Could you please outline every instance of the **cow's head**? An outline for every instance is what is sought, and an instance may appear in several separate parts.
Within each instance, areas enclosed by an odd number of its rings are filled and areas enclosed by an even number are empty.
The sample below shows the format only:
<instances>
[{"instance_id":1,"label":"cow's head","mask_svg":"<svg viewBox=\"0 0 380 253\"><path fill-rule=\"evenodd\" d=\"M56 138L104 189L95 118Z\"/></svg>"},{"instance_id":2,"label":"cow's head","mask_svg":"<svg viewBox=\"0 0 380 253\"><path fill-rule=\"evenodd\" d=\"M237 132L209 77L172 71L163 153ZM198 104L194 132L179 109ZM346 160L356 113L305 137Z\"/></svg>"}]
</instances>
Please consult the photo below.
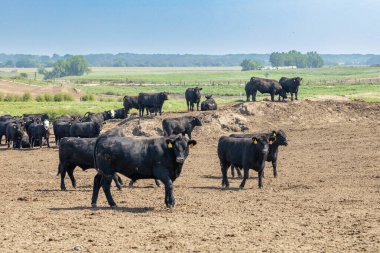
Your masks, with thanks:
<instances>
[{"instance_id":1,"label":"cow's head","mask_svg":"<svg viewBox=\"0 0 380 253\"><path fill-rule=\"evenodd\" d=\"M282 145L287 146L288 144L286 135L284 131L282 130L278 130L280 131L275 132L277 131L272 131L271 137L274 137L276 142L278 145Z\"/></svg>"},{"instance_id":2,"label":"cow's head","mask_svg":"<svg viewBox=\"0 0 380 253\"><path fill-rule=\"evenodd\" d=\"M180 134L178 135L172 135L167 138L166 139L167 148L171 150L175 154L176 162L180 164L183 164L189 153L189 149L197 144L198 143L194 140L190 140Z\"/></svg>"},{"instance_id":3,"label":"cow's head","mask_svg":"<svg viewBox=\"0 0 380 253\"><path fill-rule=\"evenodd\" d=\"M43 125L46 131L47 130L49 129L49 122L46 118L43 122Z\"/></svg>"},{"instance_id":4,"label":"cow's head","mask_svg":"<svg viewBox=\"0 0 380 253\"><path fill-rule=\"evenodd\" d=\"M294 85L299 86L300 86L302 79L303 78L297 77L292 79L294 80L293 81Z\"/></svg>"},{"instance_id":5,"label":"cow's head","mask_svg":"<svg viewBox=\"0 0 380 253\"><path fill-rule=\"evenodd\" d=\"M265 136L261 136L257 137L252 137L252 144L256 146L261 154L263 155L267 155L269 150L269 139Z\"/></svg>"},{"instance_id":6,"label":"cow's head","mask_svg":"<svg viewBox=\"0 0 380 253\"><path fill-rule=\"evenodd\" d=\"M163 101L168 100L168 94L165 92L161 92L159 93L160 101Z\"/></svg>"},{"instance_id":7,"label":"cow's head","mask_svg":"<svg viewBox=\"0 0 380 253\"><path fill-rule=\"evenodd\" d=\"M198 100L199 99L201 98L201 93L199 92L203 89L202 88L196 87L192 90L194 90L195 96Z\"/></svg>"},{"instance_id":8,"label":"cow's head","mask_svg":"<svg viewBox=\"0 0 380 253\"><path fill-rule=\"evenodd\" d=\"M206 100L207 99L209 99L213 96L211 95L205 95Z\"/></svg>"},{"instance_id":9,"label":"cow's head","mask_svg":"<svg viewBox=\"0 0 380 253\"><path fill-rule=\"evenodd\" d=\"M193 117L192 120L193 125L196 126L202 126L202 124L201 120L197 117Z\"/></svg>"}]
</instances>

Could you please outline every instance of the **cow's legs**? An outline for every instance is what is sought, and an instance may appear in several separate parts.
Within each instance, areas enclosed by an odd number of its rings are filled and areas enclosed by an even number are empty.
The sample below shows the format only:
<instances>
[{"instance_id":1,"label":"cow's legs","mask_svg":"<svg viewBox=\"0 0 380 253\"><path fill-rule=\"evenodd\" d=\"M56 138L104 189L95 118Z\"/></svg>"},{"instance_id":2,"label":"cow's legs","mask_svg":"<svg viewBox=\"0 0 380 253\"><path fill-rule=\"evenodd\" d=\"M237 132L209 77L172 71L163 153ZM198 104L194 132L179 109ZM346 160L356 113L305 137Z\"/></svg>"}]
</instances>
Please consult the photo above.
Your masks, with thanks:
<instances>
[{"instance_id":1,"label":"cow's legs","mask_svg":"<svg viewBox=\"0 0 380 253\"><path fill-rule=\"evenodd\" d=\"M276 179L277 175L277 160L273 160L275 161L272 161L273 171L274 176Z\"/></svg>"},{"instance_id":2,"label":"cow's legs","mask_svg":"<svg viewBox=\"0 0 380 253\"><path fill-rule=\"evenodd\" d=\"M199 111L199 102L197 102L197 111Z\"/></svg>"},{"instance_id":3,"label":"cow's legs","mask_svg":"<svg viewBox=\"0 0 380 253\"><path fill-rule=\"evenodd\" d=\"M155 169L154 167L153 173L154 177L162 181L165 187L165 203L167 208L173 208L175 204L175 200L173 192L173 185L172 181L169 176L167 171L166 168L162 167L156 167Z\"/></svg>"},{"instance_id":4,"label":"cow's legs","mask_svg":"<svg viewBox=\"0 0 380 253\"><path fill-rule=\"evenodd\" d=\"M49 137L45 138L47 143L47 147L50 148Z\"/></svg>"},{"instance_id":5,"label":"cow's legs","mask_svg":"<svg viewBox=\"0 0 380 253\"><path fill-rule=\"evenodd\" d=\"M39 138L40 144L40 148L42 148L42 144L43 138L41 137Z\"/></svg>"},{"instance_id":6,"label":"cow's legs","mask_svg":"<svg viewBox=\"0 0 380 253\"><path fill-rule=\"evenodd\" d=\"M252 94L252 101L255 102L256 100L257 90L254 90Z\"/></svg>"},{"instance_id":7,"label":"cow's legs","mask_svg":"<svg viewBox=\"0 0 380 253\"><path fill-rule=\"evenodd\" d=\"M235 168L239 178L242 178L241 169L240 167L237 167Z\"/></svg>"},{"instance_id":8,"label":"cow's legs","mask_svg":"<svg viewBox=\"0 0 380 253\"><path fill-rule=\"evenodd\" d=\"M298 92L295 92L295 100L298 100Z\"/></svg>"},{"instance_id":9,"label":"cow's legs","mask_svg":"<svg viewBox=\"0 0 380 253\"><path fill-rule=\"evenodd\" d=\"M248 93L246 93L246 101L249 102L250 100L250 94Z\"/></svg>"},{"instance_id":10,"label":"cow's legs","mask_svg":"<svg viewBox=\"0 0 380 253\"><path fill-rule=\"evenodd\" d=\"M92 199L91 203L92 207L96 207L97 199L98 199L99 191L101 186L102 176L99 174L97 174L94 178L93 192Z\"/></svg>"},{"instance_id":11,"label":"cow's legs","mask_svg":"<svg viewBox=\"0 0 380 253\"><path fill-rule=\"evenodd\" d=\"M69 175L73 188L76 188L76 181L73 173L75 168L76 167L72 168L74 167L70 167L67 171L68 176Z\"/></svg>"},{"instance_id":12,"label":"cow's legs","mask_svg":"<svg viewBox=\"0 0 380 253\"><path fill-rule=\"evenodd\" d=\"M187 100L186 102L187 106L187 110L190 111L190 101Z\"/></svg>"},{"instance_id":13,"label":"cow's legs","mask_svg":"<svg viewBox=\"0 0 380 253\"><path fill-rule=\"evenodd\" d=\"M240 189L243 189L245 185L247 178L248 180L249 174L249 168L247 167L242 168L244 169L244 176L242 181L240 185Z\"/></svg>"},{"instance_id":14,"label":"cow's legs","mask_svg":"<svg viewBox=\"0 0 380 253\"><path fill-rule=\"evenodd\" d=\"M65 180L66 173L66 169L64 165L63 167L62 164L60 169L61 179L61 189L62 191L66 191Z\"/></svg>"},{"instance_id":15,"label":"cow's legs","mask_svg":"<svg viewBox=\"0 0 380 253\"><path fill-rule=\"evenodd\" d=\"M274 102L275 98L274 100L275 94L274 92L271 92L270 96L271 94L271 101Z\"/></svg>"},{"instance_id":16,"label":"cow's legs","mask_svg":"<svg viewBox=\"0 0 380 253\"><path fill-rule=\"evenodd\" d=\"M262 177L263 179L264 169L262 169L262 170L258 172L258 183L259 189L262 189L263 188Z\"/></svg>"},{"instance_id":17,"label":"cow's legs","mask_svg":"<svg viewBox=\"0 0 380 253\"><path fill-rule=\"evenodd\" d=\"M228 178L227 177L227 171L229 166L230 165L223 162L220 162L221 166L222 178L222 187L228 188L229 186Z\"/></svg>"},{"instance_id":18,"label":"cow's legs","mask_svg":"<svg viewBox=\"0 0 380 253\"><path fill-rule=\"evenodd\" d=\"M113 199L110 188L111 184L111 183L113 176L111 177L107 175L108 176L103 176L102 187L105 194L107 200L111 208L116 207L116 204Z\"/></svg>"},{"instance_id":19,"label":"cow's legs","mask_svg":"<svg viewBox=\"0 0 380 253\"><path fill-rule=\"evenodd\" d=\"M293 93L291 93L291 101L293 101Z\"/></svg>"},{"instance_id":20,"label":"cow's legs","mask_svg":"<svg viewBox=\"0 0 380 253\"><path fill-rule=\"evenodd\" d=\"M234 179L235 175L235 170L234 167L235 169L234 165L231 165L231 175Z\"/></svg>"}]
</instances>

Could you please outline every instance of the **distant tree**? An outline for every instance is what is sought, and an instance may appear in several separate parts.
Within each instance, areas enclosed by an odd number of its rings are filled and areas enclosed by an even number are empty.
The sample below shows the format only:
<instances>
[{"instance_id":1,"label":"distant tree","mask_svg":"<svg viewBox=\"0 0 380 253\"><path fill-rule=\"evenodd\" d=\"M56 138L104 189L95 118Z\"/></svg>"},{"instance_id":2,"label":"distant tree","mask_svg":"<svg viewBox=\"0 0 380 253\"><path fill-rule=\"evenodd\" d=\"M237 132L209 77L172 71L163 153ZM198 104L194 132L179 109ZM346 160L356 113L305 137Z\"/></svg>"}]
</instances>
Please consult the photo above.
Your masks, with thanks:
<instances>
[{"instance_id":1,"label":"distant tree","mask_svg":"<svg viewBox=\"0 0 380 253\"><path fill-rule=\"evenodd\" d=\"M79 76L89 72L90 71L89 66L87 62L84 58L83 56L67 56L67 58L60 60L59 60L55 63L54 63L52 71L48 71L44 69L40 69L37 71L41 74L43 74L45 79L50 79L57 78L65 76Z\"/></svg>"},{"instance_id":2,"label":"distant tree","mask_svg":"<svg viewBox=\"0 0 380 253\"><path fill-rule=\"evenodd\" d=\"M242 71L256 70L257 69L261 66L260 65L258 62L252 60L246 59L245 59L241 62L240 66L242 67Z\"/></svg>"},{"instance_id":3,"label":"distant tree","mask_svg":"<svg viewBox=\"0 0 380 253\"><path fill-rule=\"evenodd\" d=\"M4 65L4 67L6 67L11 68L15 66L13 61L11 60L7 60Z\"/></svg>"}]
</instances>

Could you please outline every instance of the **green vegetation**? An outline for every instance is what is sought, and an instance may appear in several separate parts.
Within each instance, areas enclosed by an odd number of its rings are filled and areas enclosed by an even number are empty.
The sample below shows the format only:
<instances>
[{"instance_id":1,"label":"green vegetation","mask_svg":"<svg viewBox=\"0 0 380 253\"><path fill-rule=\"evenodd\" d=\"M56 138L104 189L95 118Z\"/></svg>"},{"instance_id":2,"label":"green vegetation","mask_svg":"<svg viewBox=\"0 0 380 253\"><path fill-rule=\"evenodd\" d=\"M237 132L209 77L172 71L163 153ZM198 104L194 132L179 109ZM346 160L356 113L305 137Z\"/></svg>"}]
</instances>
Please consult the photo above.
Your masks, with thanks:
<instances>
[{"instance_id":1,"label":"green vegetation","mask_svg":"<svg viewBox=\"0 0 380 253\"><path fill-rule=\"evenodd\" d=\"M272 66L276 67L285 66L297 66L297 68L319 68L323 66L324 64L323 60L319 54L315 52L308 52L307 54L303 54L294 50L292 50L287 53L283 52L279 53L280 52L275 52L270 55L270 61L272 65Z\"/></svg>"},{"instance_id":2,"label":"green vegetation","mask_svg":"<svg viewBox=\"0 0 380 253\"><path fill-rule=\"evenodd\" d=\"M38 70L39 74L40 74L44 75L44 79L52 79L67 76L80 76L90 71L88 63L86 61L83 56L69 56L68 58L55 62L53 66L53 70L49 71L43 68Z\"/></svg>"},{"instance_id":3,"label":"green vegetation","mask_svg":"<svg viewBox=\"0 0 380 253\"><path fill-rule=\"evenodd\" d=\"M262 66L257 62L252 60L246 59L245 59L241 62L240 66L242 67L242 71L256 70L257 69Z\"/></svg>"}]
</instances>

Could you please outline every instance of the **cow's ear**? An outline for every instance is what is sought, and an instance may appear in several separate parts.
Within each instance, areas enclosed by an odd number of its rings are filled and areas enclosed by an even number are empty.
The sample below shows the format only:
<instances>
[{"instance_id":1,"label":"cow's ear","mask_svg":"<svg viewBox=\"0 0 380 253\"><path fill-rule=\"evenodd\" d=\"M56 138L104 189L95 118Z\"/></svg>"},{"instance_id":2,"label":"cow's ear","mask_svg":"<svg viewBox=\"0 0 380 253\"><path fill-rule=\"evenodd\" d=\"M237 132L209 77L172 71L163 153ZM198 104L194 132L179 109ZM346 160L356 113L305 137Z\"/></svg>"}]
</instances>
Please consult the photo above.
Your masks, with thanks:
<instances>
[{"instance_id":1,"label":"cow's ear","mask_svg":"<svg viewBox=\"0 0 380 253\"><path fill-rule=\"evenodd\" d=\"M166 141L167 145L168 148L171 149L173 148L173 141L169 139L164 140Z\"/></svg>"},{"instance_id":2,"label":"cow's ear","mask_svg":"<svg viewBox=\"0 0 380 253\"><path fill-rule=\"evenodd\" d=\"M258 143L258 139L255 137L253 137L252 140L253 144L257 144Z\"/></svg>"},{"instance_id":3,"label":"cow's ear","mask_svg":"<svg viewBox=\"0 0 380 253\"><path fill-rule=\"evenodd\" d=\"M191 148L197 144L197 141L193 140L189 140L188 142L188 146Z\"/></svg>"},{"instance_id":4,"label":"cow's ear","mask_svg":"<svg viewBox=\"0 0 380 253\"><path fill-rule=\"evenodd\" d=\"M202 90L202 88L199 88L199 90Z\"/></svg>"}]
</instances>

